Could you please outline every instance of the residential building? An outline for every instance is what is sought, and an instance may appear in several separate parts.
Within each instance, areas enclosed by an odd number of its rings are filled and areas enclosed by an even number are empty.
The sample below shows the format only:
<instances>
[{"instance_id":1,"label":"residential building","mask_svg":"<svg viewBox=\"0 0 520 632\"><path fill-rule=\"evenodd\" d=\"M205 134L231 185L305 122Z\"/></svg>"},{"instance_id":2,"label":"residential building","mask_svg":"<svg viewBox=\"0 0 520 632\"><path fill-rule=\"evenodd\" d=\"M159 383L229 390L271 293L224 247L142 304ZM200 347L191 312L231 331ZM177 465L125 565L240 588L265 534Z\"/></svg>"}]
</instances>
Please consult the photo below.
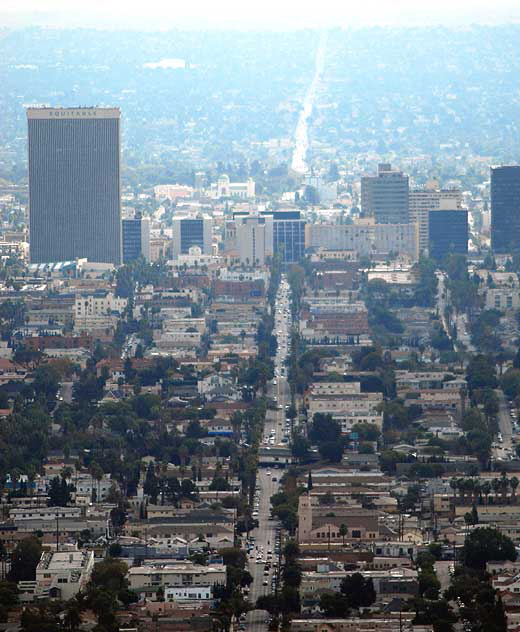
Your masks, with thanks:
<instances>
[{"instance_id":1,"label":"residential building","mask_svg":"<svg viewBox=\"0 0 520 632\"><path fill-rule=\"evenodd\" d=\"M182 587L213 588L216 584L226 585L226 568L224 564L213 564L206 566L200 565L187 561L177 563L154 563L130 568L128 573L129 589L137 590L154 586L159 587Z\"/></svg>"},{"instance_id":2,"label":"residential building","mask_svg":"<svg viewBox=\"0 0 520 632\"><path fill-rule=\"evenodd\" d=\"M120 203L120 110L116 108L55 108L27 108L30 215L30 259L32 263L46 263L86 258L90 261L120 264L122 260L121 214Z\"/></svg>"},{"instance_id":3,"label":"residential building","mask_svg":"<svg viewBox=\"0 0 520 632\"><path fill-rule=\"evenodd\" d=\"M409 178L400 171L393 169L390 164L382 163L378 165L378 175L362 176L361 181L361 204L363 215L367 217L373 217L377 223L386 224L409 224Z\"/></svg>"}]
</instances>

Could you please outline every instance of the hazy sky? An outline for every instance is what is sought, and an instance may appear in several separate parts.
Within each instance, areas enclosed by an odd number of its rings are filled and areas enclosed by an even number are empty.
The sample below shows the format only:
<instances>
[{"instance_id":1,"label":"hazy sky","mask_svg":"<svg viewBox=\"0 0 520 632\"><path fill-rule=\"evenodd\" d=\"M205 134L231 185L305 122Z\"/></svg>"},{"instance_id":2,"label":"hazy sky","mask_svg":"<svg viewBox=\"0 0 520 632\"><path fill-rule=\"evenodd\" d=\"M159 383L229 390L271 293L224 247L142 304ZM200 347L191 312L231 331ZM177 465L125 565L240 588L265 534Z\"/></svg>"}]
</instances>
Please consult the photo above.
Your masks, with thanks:
<instances>
[{"instance_id":1,"label":"hazy sky","mask_svg":"<svg viewBox=\"0 0 520 632\"><path fill-rule=\"evenodd\" d=\"M520 3L516 0L427 0L291 0L171 0L0 0L0 25L96 26L102 28L134 27L139 28L211 27L286 28L346 26L364 24L450 24L520 22Z\"/></svg>"}]
</instances>

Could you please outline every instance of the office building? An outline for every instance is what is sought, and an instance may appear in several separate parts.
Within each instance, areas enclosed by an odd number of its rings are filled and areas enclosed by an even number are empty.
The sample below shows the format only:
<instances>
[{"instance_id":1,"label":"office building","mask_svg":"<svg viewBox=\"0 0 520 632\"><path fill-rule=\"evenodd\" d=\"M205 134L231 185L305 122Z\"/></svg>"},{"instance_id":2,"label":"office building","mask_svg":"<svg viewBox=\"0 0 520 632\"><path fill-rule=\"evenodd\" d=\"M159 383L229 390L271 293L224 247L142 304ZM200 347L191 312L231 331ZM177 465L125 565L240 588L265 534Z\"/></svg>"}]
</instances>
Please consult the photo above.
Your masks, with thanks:
<instances>
[{"instance_id":1,"label":"office building","mask_svg":"<svg viewBox=\"0 0 520 632\"><path fill-rule=\"evenodd\" d=\"M418 259L418 229L416 224L376 224L372 218L364 218L351 224L309 224L308 229L308 244L309 248L333 251L351 251L360 256L370 256L376 254L388 254L393 253L401 255L406 255L414 259Z\"/></svg>"},{"instance_id":2,"label":"office building","mask_svg":"<svg viewBox=\"0 0 520 632\"><path fill-rule=\"evenodd\" d=\"M86 258L90 261L120 265L122 258L122 245L120 199L120 110L116 108L45 108L27 108L30 211L30 259L32 263L46 263Z\"/></svg>"},{"instance_id":3,"label":"office building","mask_svg":"<svg viewBox=\"0 0 520 632\"><path fill-rule=\"evenodd\" d=\"M494 253L501 254L516 252L520 249L520 166L501 166L491 168L491 240Z\"/></svg>"},{"instance_id":4,"label":"office building","mask_svg":"<svg viewBox=\"0 0 520 632\"><path fill-rule=\"evenodd\" d=\"M429 253L430 257L438 261L443 261L449 254L458 254L467 255L468 249L468 213L466 209L443 208L442 203L440 209L430 211L429 216Z\"/></svg>"},{"instance_id":5,"label":"office building","mask_svg":"<svg viewBox=\"0 0 520 632\"><path fill-rule=\"evenodd\" d=\"M264 266L267 254L272 254L272 221L271 224L271 232L267 227L270 217L263 216L256 214L236 217L235 221L236 225L236 245L239 255L241 264L256 266Z\"/></svg>"},{"instance_id":6,"label":"office building","mask_svg":"<svg viewBox=\"0 0 520 632\"><path fill-rule=\"evenodd\" d=\"M409 178L400 171L393 169L390 164L383 163L378 166L378 175L365 176L361 177L361 203L363 215L367 217L373 217L377 223L386 224L409 224Z\"/></svg>"},{"instance_id":7,"label":"office building","mask_svg":"<svg viewBox=\"0 0 520 632\"><path fill-rule=\"evenodd\" d=\"M458 209L462 208L462 193L460 190L452 189L443 190L439 189L424 188L410 191L409 196L409 219L410 223L415 223L418 227L419 242L418 246L420 255L427 255L429 242L429 212L441 208L441 204L446 208L450 207L454 209Z\"/></svg>"},{"instance_id":8,"label":"office building","mask_svg":"<svg viewBox=\"0 0 520 632\"><path fill-rule=\"evenodd\" d=\"M305 254L305 241L306 221L301 218L300 210L282 210L278 211L263 211L259 213L260 218L265 218L264 246L265 250L265 256L278 255L282 263L288 265L297 263L303 259ZM247 223L258 216L239 211L233 214L234 226L226 226L226 238L230 245L240 252L241 247L246 252L249 247L240 245L239 227L246 219Z\"/></svg>"},{"instance_id":9,"label":"office building","mask_svg":"<svg viewBox=\"0 0 520 632\"><path fill-rule=\"evenodd\" d=\"M151 261L150 242L150 219L138 216L132 219L122 219L122 226L123 256L123 263L126 264L136 260L142 257L147 261Z\"/></svg>"},{"instance_id":10,"label":"office building","mask_svg":"<svg viewBox=\"0 0 520 632\"><path fill-rule=\"evenodd\" d=\"M304 258L305 252L305 232L306 222L301 217L300 211L289 211L266 211L261 214L272 215L273 233L273 254L279 256L283 264L292 264L300 262Z\"/></svg>"},{"instance_id":11,"label":"office building","mask_svg":"<svg viewBox=\"0 0 520 632\"><path fill-rule=\"evenodd\" d=\"M200 214L195 216L174 217L173 221L172 254L174 260L180 254L188 254L191 247L196 246L201 249L202 254L207 255L212 254L212 235L213 221L209 216Z\"/></svg>"}]
</instances>

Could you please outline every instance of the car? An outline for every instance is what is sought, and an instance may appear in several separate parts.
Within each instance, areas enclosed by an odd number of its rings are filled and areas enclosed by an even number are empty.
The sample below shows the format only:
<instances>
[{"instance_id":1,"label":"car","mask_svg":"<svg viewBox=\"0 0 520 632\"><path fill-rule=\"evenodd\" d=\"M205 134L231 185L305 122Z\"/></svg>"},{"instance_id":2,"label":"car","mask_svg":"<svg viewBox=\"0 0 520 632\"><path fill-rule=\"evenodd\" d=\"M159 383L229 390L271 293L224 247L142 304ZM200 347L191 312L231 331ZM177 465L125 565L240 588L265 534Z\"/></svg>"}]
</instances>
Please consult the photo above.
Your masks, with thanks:
<instances>
[{"instance_id":1,"label":"car","mask_svg":"<svg viewBox=\"0 0 520 632\"><path fill-rule=\"evenodd\" d=\"M266 578L263 582L263 586L268 586L269 584L268 580Z\"/></svg>"}]
</instances>

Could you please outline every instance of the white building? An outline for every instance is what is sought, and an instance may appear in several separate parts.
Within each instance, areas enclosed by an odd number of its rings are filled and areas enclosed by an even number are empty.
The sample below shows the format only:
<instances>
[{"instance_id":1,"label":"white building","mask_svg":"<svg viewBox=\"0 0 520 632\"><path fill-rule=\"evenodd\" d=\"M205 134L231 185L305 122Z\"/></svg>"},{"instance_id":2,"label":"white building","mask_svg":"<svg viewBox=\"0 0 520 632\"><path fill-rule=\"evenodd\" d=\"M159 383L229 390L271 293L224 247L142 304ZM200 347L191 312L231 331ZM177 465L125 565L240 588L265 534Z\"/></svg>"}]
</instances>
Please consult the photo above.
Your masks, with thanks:
<instances>
[{"instance_id":1,"label":"white building","mask_svg":"<svg viewBox=\"0 0 520 632\"><path fill-rule=\"evenodd\" d=\"M73 311L75 329L91 329L103 327L103 325L110 326L114 325L117 321L127 305L127 299L116 297L112 292L97 292L91 295L84 295L76 296Z\"/></svg>"},{"instance_id":2,"label":"white building","mask_svg":"<svg viewBox=\"0 0 520 632\"><path fill-rule=\"evenodd\" d=\"M94 551L74 551L44 552L36 569L36 584L34 596L42 598L46 596L61 599L65 601L71 599L84 589L89 581L94 565Z\"/></svg>"},{"instance_id":3,"label":"white building","mask_svg":"<svg viewBox=\"0 0 520 632\"><path fill-rule=\"evenodd\" d=\"M226 584L226 568L224 564L214 564L207 566L198 565L187 561L172 563L165 563L149 564L130 568L128 574L129 585L130 589L137 590L154 586L171 587L212 587L216 584Z\"/></svg>"},{"instance_id":4,"label":"white building","mask_svg":"<svg viewBox=\"0 0 520 632\"><path fill-rule=\"evenodd\" d=\"M250 215L236 218L236 242L241 264L256 266L264 266L266 255L272 252L272 239L270 244L268 243L269 237L267 227L267 221L266 217L258 215Z\"/></svg>"},{"instance_id":5,"label":"white building","mask_svg":"<svg viewBox=\"0 0 520 632\"><path fill-rule=\"evenodd\" d=\"M349 252L355 251L362 256L369 256L373 254L385 254L392 253L408 255L414 259L418 258L418 233L416 224L376 224L372 218L357 220L354 224L308 224L308 247L316 249L322 248L326 250Z\"/></svg>"},{"instance_id":6,"label":"white building","mask_svg":"<svg viewBox=\"0 0 520 632\"><path fill-rule=\"evenodd\" d=\"M211 190L211 196L216 199L224 197L227 197L243 199L254 199L255 195L255 183L253 179L249 178L244 182L231 182L229 176L224 174L219 177L217 183L212 185Z\"/></svg>"},{"instance_id":7,"label":"white building","mask_svg":"<svg viewBox=\"0 0 520 632\"><path fill-rule=\"evenodd\" d=\"M169 587L165 589L165 601L169 602L172 601L195 601L208 600L212 599L212 591L210 586L183 586L181 587Z\"/></svg>"}]
</instances>

